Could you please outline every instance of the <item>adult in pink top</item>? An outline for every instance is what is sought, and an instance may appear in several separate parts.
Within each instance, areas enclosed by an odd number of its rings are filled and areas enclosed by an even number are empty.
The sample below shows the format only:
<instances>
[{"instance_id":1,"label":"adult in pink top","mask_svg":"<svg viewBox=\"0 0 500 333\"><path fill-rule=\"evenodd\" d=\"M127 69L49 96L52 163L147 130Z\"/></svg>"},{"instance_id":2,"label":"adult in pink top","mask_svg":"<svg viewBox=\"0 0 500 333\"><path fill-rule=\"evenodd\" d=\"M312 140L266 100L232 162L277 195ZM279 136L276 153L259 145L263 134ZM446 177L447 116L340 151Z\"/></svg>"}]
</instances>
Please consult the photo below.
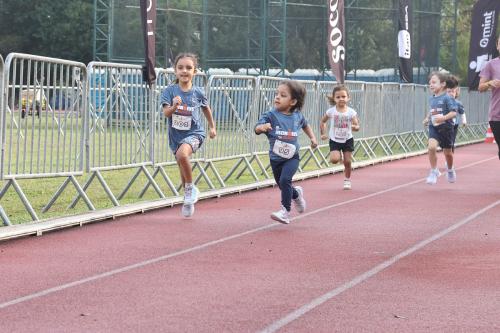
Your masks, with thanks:
<instances>
[{"instance_id":1,"label":"adult in pink top","mask_svg":"<svg viewBox=\"0 0 500 333\"><path fill-rule=\"evenodd\" d=\"M480 80L478 88L481 93L490 90L492 91L489 112L489 123L493 133L496 142L499 147L499 160L500 158L500 56L489 61L481 71L480 74ZM500 53L500 36L497 41L497 49Z\"/></svg>"}]
</instances>

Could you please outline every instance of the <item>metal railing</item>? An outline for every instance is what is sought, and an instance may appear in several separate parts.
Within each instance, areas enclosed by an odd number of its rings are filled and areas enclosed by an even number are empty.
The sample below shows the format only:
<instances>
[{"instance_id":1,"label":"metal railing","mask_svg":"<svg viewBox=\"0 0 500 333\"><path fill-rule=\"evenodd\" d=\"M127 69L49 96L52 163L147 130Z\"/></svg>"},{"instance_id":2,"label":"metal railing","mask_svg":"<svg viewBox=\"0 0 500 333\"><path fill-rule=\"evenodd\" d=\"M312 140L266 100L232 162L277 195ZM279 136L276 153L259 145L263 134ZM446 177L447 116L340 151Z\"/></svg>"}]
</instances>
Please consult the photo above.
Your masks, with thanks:
<instances>
[{"instance_id":1,"label":"metal railing","mask_svg":"<svg viewBox=\"0 0 500 333\"><path fill-rule=\"evenodd\" d=\"M159 199L179 196L180 187L169 175L168 167L175 165L175 158L168 147L168 127L160 105L161 92L176 79L173 71L158 69L156 83L149 88L142 80L142 68L134 65L92 62L87 66L77 62L15 53L9 55L4 63L0 57L0 130L2 147L0 178L6 182L0 192L0 200L12 185L33 221L39 221L38 215L16 180L21 179L64 177L65 181L42 209L42 213L46 212L62 194L69 182L75 186L76 194L69 207L73 209L82 197L89 210L95 209L86 193L96 178L113 206L118 206L142 173L147 179L138 197L142 197L151 185ZM218 134L215 140L206 139L200 151L195 154L192 163L196 183L204 181L208 190L221 191L238 183L244 174L250 175L250 181L257 183L271 179L268 157L269 145L265 135L254 135L254 127L261 113L272 108L276 89L282 79L273 77L237 75L214 75L209 78L201 72L195 78L195 83L205 89L214 117ZM351 99L349 105L357 111L362 129L355 134L356 146L353 155L354 160L371 159L425 150L427 140L422 121L428 109L429 94L426 87L422 85L347 81ZM460 128L459 141L482 141L486 127L489 96L463 90L460 98L466 110L469 126ZM319 125L321 117L330 106L328 98L336 82L302 81L307 93L303 113L319 140ZM311 149L306 135L301 133L298 139L302 147L299 171L328 169L328 145L323 141L318 149ZM129 169L134 173L119 194L115 195L101 173ZM171 194L167 196L156 180L160 176L164 179ZM83 187L79 185L75 176L88 175ZM4 224L9 224L5 210L0 209Z\"/></svg>"},{"instance_id":2,"label":"metal railing","mask_svg":"<svg viewBox=\"0 0 500 333\"><path fill-rule=\"evenodd\" d=\"M2 162L2 175L7 182L0 192L0 200L12 185L33 220L38 220L38 217L17 181L18 179L29 178L65 177L65 181L44 208L43 212L47 211L71 182L84 199L89 209L95 209L74 177L83 174L85 129L86 125L86 69L83 63L18 53L11 53L6 57L4 72L4 101L1 113L3 137Z\"/></svg>"},{"instance_id":3,"label":"metal railing","mask_svg":"<svg viewBox=\"0 0 500 333\"><path fill-rule=\"evenodd\" d=\"M3 118L1 110L5 109L4 108L4 99L5 95L4 88L4 61L2 56L0 54L0 151L0 180L3 180L3 153L4 147L3 143L4 141ZM0 205L0 218L2 221L3 225L7 226L11 225L11 223L1 204Z\"/></svg>"}]
</instances>

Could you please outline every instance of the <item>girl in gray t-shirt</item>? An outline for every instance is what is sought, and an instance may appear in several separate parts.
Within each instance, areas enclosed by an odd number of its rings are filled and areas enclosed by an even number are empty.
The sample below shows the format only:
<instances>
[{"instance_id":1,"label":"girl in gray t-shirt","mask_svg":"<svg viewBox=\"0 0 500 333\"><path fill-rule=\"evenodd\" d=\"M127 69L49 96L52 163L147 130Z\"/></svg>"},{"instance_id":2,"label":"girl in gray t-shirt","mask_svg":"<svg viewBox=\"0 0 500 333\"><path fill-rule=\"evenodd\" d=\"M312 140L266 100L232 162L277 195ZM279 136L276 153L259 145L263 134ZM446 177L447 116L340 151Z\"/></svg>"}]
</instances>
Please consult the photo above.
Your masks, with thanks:
<instances>
[{"instance_id":1,"label":"girl in gray t-shirt","mask_svg":"<svg viewBox=\"0 0 500 333\"><path fill-rule=\"evenodd\" d=\"M182 216L187 217L193 216L194 210L194 205L198 200L199 191L193 183L192 169L190 159L193 153L197 151L205 139L205 132L201 123L201 113L203 113L208 123L210 138L215 138L216 131L211 109L208 104L205 95L201 89L193 86L193 78L196 72L197 60L195 55L188 53L182 53L175 58L174 65L174 69L176 77L176 83L167 87L162 93L161 98L162 109L164 114L168 119L169 146L175 156L179 168L182 184L184 188L184 202L182 208Z\"/></svg>"}]
</instances>

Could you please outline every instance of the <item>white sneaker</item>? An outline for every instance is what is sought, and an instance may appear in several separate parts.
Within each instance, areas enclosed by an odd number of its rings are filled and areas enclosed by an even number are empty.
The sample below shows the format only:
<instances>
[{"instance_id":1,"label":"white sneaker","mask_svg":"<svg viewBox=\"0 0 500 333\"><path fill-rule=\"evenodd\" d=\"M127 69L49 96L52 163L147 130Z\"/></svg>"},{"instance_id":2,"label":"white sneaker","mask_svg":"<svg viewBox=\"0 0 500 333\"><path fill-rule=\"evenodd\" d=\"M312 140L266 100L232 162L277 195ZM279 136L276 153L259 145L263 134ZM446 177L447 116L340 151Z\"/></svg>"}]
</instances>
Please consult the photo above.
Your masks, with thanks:
<instances>
[{"instance_id":1,"label":"white sneaker","mask_svg":"<svg viewBox=\"0 0 500 333\"><path fill-rule=\"evenodd\" d=\"M454 183L456 180L456 172L454 168L450 169L448 169L447 172L447 179L449 183Z\"/></svg>"},{"instance_id":2,"label":"white sneaker","mask_svg":"<svg viewBox=\"0 0 500 333\"><path fill-rule=\"evenodd\" d=\"M305 211L306 207L306 202L304 198L303 189L301 186L296 186L295 189L298 193L298 197L295 199L293 199L295 208L296 209L298 213L302 213Z\"/></svg>"},{"instance_id":3,"label":"white sneaker","mask_svg":"<svg viewBox=\"0 0 500 333\"><path fill-rule=\"evenodd\" d=\"M289 216L290 218L290 214L286 209L286 208L282 206L280 211L274 212L271 214L271 218L274 220L284 224L288 224L290 223Z\"/></svg>"},{"instance_id":4,"label":"white sneaker","mask_svg":"<svg viewBox=\"0 0 500 333\"><path fill-rule=\"evenodd\" d=\"M437 183L437 179L441 174L437 168L435 169L431 169L431 170L426 180L426 183L432 185L436 184Z\"/></svg>"},{"instance_id":5,"label":"white sneaker","mask_svg":"<svg viewBox=\"0 0 500 333\"><path fill-rule=\"evenodd\" d=\"M187 217L191 217L194 213L194 204L183 204L182 207L181 212L182 210L182 215L187 218Z\"/></svg>"},{"instance_id":6,"label":"white sneaker","mask_svg":"<svg viewBox=\"0 0 500 333\"><path fill-rule=\"evenodd\" d=\"M343 185L343 189L346 190L351 190L352 186L351 188L351 183L350 179L345 179Z\"/></svg>"},{"instance_id":7,"label":"white sneaker","mask_svg":"<svg viewBox=\"0 0 500 333\"><path fill-rule=\"evenodd\" d=\"M184 199L184 204L187 205L192 205L196 203L198 201L199 191L196 186L192 185L193 186L187 187L185 188Z\"/></svg>"}]
</instances>

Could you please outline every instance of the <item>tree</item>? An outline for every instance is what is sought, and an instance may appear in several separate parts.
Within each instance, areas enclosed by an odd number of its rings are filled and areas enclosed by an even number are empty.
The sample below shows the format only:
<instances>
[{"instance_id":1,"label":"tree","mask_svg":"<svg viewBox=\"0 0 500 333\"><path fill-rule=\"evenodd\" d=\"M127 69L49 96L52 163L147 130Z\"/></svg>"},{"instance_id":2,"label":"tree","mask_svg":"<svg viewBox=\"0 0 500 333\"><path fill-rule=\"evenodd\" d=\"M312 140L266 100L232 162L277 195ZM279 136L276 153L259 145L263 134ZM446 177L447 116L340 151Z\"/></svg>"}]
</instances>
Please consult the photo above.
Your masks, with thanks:
<instances>
[{"instance_id":1,"label":"tree","mask_svg":"<svg viewBox=\"0 0 500 333\"><path fill-rule=\"evenodd\" d=\"M62 1L40 0L7 1L0 0L2 10L0 14L0 52L4 55L11 52L19 52L80 61L86 63L92 60L91 34L92 30L92 0L68 0Z\"/></svg>"}]
</instances>

